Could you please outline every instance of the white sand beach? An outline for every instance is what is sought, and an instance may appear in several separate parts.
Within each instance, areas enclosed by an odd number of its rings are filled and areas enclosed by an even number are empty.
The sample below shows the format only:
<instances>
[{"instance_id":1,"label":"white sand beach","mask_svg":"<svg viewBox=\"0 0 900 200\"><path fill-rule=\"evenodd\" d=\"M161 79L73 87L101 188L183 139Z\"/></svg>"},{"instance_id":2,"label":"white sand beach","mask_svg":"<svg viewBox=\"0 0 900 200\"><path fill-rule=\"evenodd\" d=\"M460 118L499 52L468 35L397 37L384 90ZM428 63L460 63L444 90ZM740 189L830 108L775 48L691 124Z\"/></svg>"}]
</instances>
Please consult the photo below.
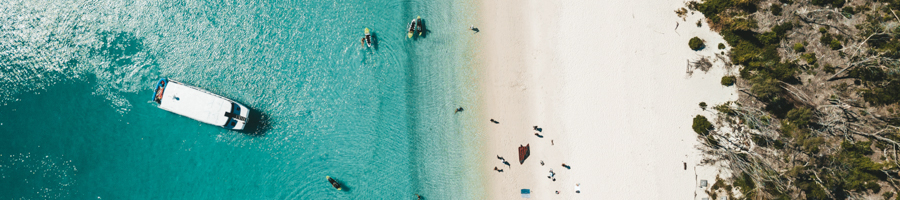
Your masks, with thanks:
<instances>
[{"instance_id":1,"label":"white sand beach","mask_svg":"<svg viewBox=\"0 0 900 200\"><path fill-rule=\"evenodd\" d=\"M686 61L723 52L715 47L724 40L718 34L709 30L705 21L700 28L695 23L703 17L698 11L682 20L673 11L684 6L684 1L572 0L561 1L513 0L496 0L480 2L478 21L481 53L479 70L482 129L486 135L484 162L489 181L487 185L488 199L521 199L520 189L531 189L533 199L696 199L706 195L695 187L700 178L714 180L715 170L705 169L698 175L694 169L701 159L696 135L691 128L692 118L699 113L711 117L712 112L700 110L698 103L705 102L711 106L737 99L737 90L718 83L726 72L720 61L707 73L697 70L689 77L686 72ZM517 146L530 143L531 155L522 166L517 161ZM692 51L687 45L689 38L697 36L706 41L707 49ZM513 165L507 168L495 156L504 156ZM542 139L534 135L534 125L543 128ZM556 182L547 178L551 167L556 173ZM579 195L574 192L576 183L581 183ZM495 166L505 170L501 173L491 171ZM562 162L570 165L571 169L562 168ZM491 123L487 119L496 119L500 124Z\"/></svg>"}]
</instances>

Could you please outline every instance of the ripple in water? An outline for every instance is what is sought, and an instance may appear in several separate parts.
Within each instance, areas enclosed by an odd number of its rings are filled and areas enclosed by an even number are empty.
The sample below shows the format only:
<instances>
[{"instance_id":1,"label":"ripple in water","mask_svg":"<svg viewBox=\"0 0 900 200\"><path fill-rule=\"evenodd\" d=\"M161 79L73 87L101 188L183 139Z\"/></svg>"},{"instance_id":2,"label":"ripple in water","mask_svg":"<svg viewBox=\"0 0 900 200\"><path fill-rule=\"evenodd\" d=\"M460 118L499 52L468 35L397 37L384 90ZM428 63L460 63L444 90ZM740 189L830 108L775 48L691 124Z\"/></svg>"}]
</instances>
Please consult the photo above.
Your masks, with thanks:
<instances>
[{"instance_id":1,"label":"ripple in water","mask_svg":"<svg viewBox=\"0 0 900 200\"><path fill-rule=\"evenodd\" d=\"M121 92L136 92L142 89L141 85L156 78L154 57L146 53L141 38L125 31L110 31L111 27L119 27L115 21L110 21L104 17L117 16L122 5L105 2L61 1L26 1L13 0L0 3L0 9L10 12L0 12L0 86L5 89L0 91L0 103L19 101L14 96L27 92L39 92L46 87L68 79L89 78L97 78L98 85L93 94L104 96L123 114L131 109L131 103L120 95Z\"/></svg>"},{"instance_id":2,"label":"ripple in water","mask_svg":"<svg viewBox=\"0 0 900 200\"><path fill-rule=\"evenodd\" d=\"M24 153L13 155L0 155L0 183L10 183L5 185L12 188L5 188L5 190L13 191L17 194L32 194L36 196L8 196L0 195L4 199L56 199L67 198L72 195L70 189L75 183L74 177L77 171L71 160L65 160L61 157L45 155L34 155L30 153Z\"/></svg>"}]
</instances>

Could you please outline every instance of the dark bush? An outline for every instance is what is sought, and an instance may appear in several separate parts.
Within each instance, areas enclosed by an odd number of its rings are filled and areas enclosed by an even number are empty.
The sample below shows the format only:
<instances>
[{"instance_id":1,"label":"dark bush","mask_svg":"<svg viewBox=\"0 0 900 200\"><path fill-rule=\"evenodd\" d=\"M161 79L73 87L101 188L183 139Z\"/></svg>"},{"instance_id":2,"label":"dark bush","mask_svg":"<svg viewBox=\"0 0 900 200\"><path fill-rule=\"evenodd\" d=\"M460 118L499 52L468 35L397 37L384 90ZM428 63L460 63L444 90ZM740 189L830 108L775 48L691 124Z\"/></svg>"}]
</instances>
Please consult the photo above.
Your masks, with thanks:
<instances>
[{"instance_id":1,"label":"dark bush","mask_svg":"<svg viewBox=\"0 0 900 200\"><path fill-rule=\"evenodd\" d=\"M697 134L704 135L708 135L710 130L714 129L713 128L712 124L705 117L701 115L697 115L693 120L693 123L692 128Z\"/></svg>"},{"instance_id":2,"label":"dark bush","mask_svg":"<svg viewBox=\"0 0 900 200\"><path fill-rule=\"evenodd\" d=\"M734 76L723 76L721 79L721 84L725 86L731 86L735 83L736 77Z\"/></svg>"},{"instance_id":3,"label":"dark bush","mask_svg":"<svg viewBox=\"0 0 900 200\"><path fill-rule=\"evenodd\" d=\"M843 181L842 187L846 190L851 191L862 191L871 190L876 192L880 190L880 186L871 183L873 183L879 179L876 175L881 174L882 165L874 162L867 156L873 154L874 152L871 148L871 142L861 142L851 143L848 141L844 141L841 145L842 151L835 156L837 161L849 168L846 172L841 171L836 175L841 177Z\"/></svg>"},{"instance_id":4,"label":"dark bush","mask_svg":"<svg viewBox=\"0 0 900 200\"><path fill-rule=\"evenodd\" d=\"M774 98L781 92L781 87L778 86L779 83L777 79L760 76L756 76L752 79L749 80L752 84L751 88L751 92L755 95L761 100L765 102L769 102Z\"/></svg>"},{"instance_id":5,"label":"dark bush","mask_svg":"<svg viewBox=\"0 0 900 200\"><path fill-rule=\"evenodd\" d=\"M869 82L877 82L885 80L888 78L886 73L882 70L878 68L870 67L864 68L856 68L852 70L851 69L847 76L859 79L860 81Z\"/></svg>"},{"instance_id":6,"label":"dark bush","mask_svg":"<svg viewBox=\"0 0 900 200\"><path fill-rule=\"evenodd\" d=\"M842 14L846 15L850 15L851 16L856 13L853 7L851 6L847 6L849 7L843 7L842 10Z\"/></svg>"},{"instance_id":7,"label":"dark bush","mask_svg":"<svg viewBox=\"0 0 900 200\"><path fill-rule=\"evenodd\" d=\"M845 2L845 0L833 0L832 2L832 6L836 8L840 8L844 6Z\"/></svg>"},{"instance_id":8,"label":"dark bush","mask_svg":"<svg viewBox=\"0 0 900 200\"><path fill-rule=\"evenodd\" d=\"M719 43L718 45L718 49L725 49L726 47L723 43Z\"/></svg>"},{"instance_id":9,"label":"dark bush","mask_svg":"<svg viewBox=\"0 0 900 200\"><path fill-rule=\"evenodd\" d=\"M878 105L886 105L898 102L900 102L900 82L892 81L887 84L880 87L862 90L862 95L865 101Z\"/></svg>"},{"instance_id":10,"label":"dark bush","mask_svg":"<svg viewBox=\"0 0 900 200\"><path fill-rule=\"evenodd\" d=\"M707 104L704 102L700 102L699 105L701 109L705 110L707 108Z\"/></svg>"},{"instance_id":11,"label":"dark bush","mask_svg":"<svg viewBox=\"0 0 900 200\"><path fill-rule=\"evenodd\" d=\"M749 174L745 173L742 173L741 176L735 178L733 184L735 187L739 187L739 190L744 194L751 195L756 187L752 179Z\"/></svg>"},{"instance_id":12,"label":"dark bush","mask_svg":"<svg viewBox=\"0 0 900 200\"><path fill-rule=\"evenodd\" d=\"M782 8L780 4L774 4L770 7L770 11L771 11L773 15L780 16L782 11Z\"/></svg>"},{"instance_id":13,"label":"dark bush","mask_svg":"<svg viewBox=\"0 0 900 200\"><path fill-rule=\"evenodd\" d=\"M825 64L823 68L823 70L824 72L834 74L835 72L835 68L830 64Z\"/></svg>"},{"instance_id":14,"label":"dark bush","mask_svg":"<svg viewBox=\"0 0 900 200\"><path fill-rule=\"evenodd\" d=\"M844 7L842 6L846 3L845 2L844 0L811 0L810 2L815 5L822 6L827 6L829 5L834 7L837 8Z\"/></svg>"},{"instance_id":15,"label":"dark bush","mask_svg":"<svg viewBox=\"0 0 900 200\"><path fill-rule=\"evenodd\" d=\"M689 42L689 46L691 49L696 51L699 50L703 49L705 46L702 40L698 37L692 37Z\"/></svg>"},{"instance_id":16,"label":"dark bush","mask_svg":"<svg viewBox=\"0 0 900 200\"><path fill-rule=\"evenodd\" d=\"M786 116L788 121L794 125L798 127L804 127L809 124L810 119L812 116L810 109L801 107L799 108L795 108L789 111Z\"/></svg>"}]
</instances>

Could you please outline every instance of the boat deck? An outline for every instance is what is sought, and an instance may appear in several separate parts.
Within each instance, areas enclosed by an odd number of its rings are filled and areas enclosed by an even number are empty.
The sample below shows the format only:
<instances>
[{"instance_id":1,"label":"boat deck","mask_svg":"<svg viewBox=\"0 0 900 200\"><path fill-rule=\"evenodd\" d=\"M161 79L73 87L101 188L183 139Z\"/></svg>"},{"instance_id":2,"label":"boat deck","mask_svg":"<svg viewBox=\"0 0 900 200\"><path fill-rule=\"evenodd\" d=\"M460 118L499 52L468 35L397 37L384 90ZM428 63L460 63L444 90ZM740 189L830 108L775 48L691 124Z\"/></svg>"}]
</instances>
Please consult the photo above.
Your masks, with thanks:
<instances>
[{"instance_id":1,"label":"boat deck","mask_svg":"<svg viewBox=\"0 0 900 200\"><path fill-rule=\"evenodd\" d=\"M169 81L164 90L162 96L159 102L159 107L165 110L194 119L206 123L221 126L225 125L230 118L225 114L232 110L232 103L224 98L174 81Z\"/></svg>"}]
</instances>

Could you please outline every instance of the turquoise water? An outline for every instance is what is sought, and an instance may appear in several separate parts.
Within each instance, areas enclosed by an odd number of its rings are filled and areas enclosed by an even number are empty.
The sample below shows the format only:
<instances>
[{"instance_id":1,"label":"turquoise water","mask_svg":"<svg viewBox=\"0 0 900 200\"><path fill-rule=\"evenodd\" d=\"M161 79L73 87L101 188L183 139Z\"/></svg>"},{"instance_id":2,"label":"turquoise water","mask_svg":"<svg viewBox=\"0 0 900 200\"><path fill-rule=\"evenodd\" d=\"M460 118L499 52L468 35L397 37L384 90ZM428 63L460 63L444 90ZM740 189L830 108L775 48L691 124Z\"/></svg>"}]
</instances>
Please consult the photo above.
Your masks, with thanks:
<instances>
[{"instance_id":1,"label":"turquoise water","mask_svg":"<svg viewBox=\"0 0 900 200\"><path fill-rule=\"evenodd\" d=\"M215 1L169 0L125 1L13 0L0 2L0 94L0 199L413 199L415 193L430 199L482 199L484 192L479 165L481 137L477 131L472 43L474 35L465 29L474 21L471 1L395 1L391 0L301 1ZM250 133L225 130L158 109L150 101L155 80L166 76L226 96L261 113L261 126ZM405 38L406 23L420 14L431 32L417 39ZM377 48L362 48L359 40L365 27L371 28L377 40ZM345 184L345 191L335 191L324 178L328 174ZM452 112L459 105L467 109L461 113Z\"/></svg>"}]
</instances>

